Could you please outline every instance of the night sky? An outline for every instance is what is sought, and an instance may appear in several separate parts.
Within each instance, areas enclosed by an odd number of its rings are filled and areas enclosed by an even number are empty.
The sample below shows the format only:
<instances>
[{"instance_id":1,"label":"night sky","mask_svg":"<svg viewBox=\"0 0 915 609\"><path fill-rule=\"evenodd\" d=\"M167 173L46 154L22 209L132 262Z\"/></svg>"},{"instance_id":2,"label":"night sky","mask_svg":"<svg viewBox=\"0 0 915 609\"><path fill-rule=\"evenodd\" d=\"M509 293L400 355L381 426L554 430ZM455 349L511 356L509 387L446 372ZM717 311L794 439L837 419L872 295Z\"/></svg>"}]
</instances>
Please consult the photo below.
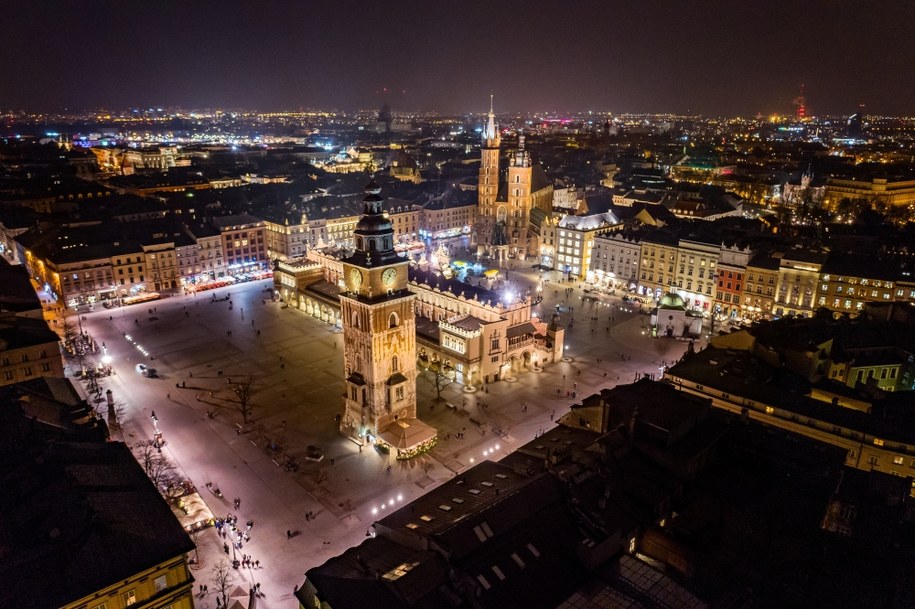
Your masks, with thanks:
<instances>
[{"instance_id":1,"label":"night sky","mask_svg":"<svg viewBox=\"0 0 915 609\"><path fill-rule=\"evenodd\" d=\"M350 109L378 107L386 98L395 110L483 111L494 92L497 112L523 111L684 112L720 115L790 112L801 82L806 84L809 110L816 114L849 114L862 102L869 114L915 114L915 0L758 0L503 1L189 0L0 0L0 107L39 110L148 107L241 108L267 110L309 108Z\"/></svg>"}]
</instances>

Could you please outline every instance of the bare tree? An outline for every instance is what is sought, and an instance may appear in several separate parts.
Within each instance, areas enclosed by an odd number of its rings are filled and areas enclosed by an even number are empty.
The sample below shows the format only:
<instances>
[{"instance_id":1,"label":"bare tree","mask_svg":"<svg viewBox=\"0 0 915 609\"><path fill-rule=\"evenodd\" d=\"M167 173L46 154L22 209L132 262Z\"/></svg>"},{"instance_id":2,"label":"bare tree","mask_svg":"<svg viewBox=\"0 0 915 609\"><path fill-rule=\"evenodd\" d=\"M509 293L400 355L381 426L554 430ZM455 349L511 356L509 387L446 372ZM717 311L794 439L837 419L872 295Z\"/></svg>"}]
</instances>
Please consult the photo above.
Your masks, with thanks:
<instances>
[{"instance_id":1,"label":"bare tree","mask_svg":"<svg viewBox=\"0 0 915 609\"><path fill-rule=\"evenodd\" d=\"M64 344L69 354L75 353L76 344L75 345L78 334L75 322L74 324L73 314L68 308L64 308L62 315L62 320L61 324L63 333Z\"/></svg>"},{"instance_id":2,"label":"bare tree","mask_svg":"<svg viewBox=\"0 0 915 609\"><path fill-rule=\"evenodd\" d=\"M436 402L442 401L441 395L442 391L454 381L454 373L452 368L438 359L426 360L420 358L419 363L426 373L422 377L433 386L436 392Z\"/></svg>"},{"instance_id":3,"label":"bare tree","mask_svg":"<svg viewBox=\"0 0 915 609\"><path fill-rule=\"evenodd\" d=\"M211 571L213 579L215 591L218 599L221 599L221 606L227 606L227 602L229 591L234 582L235 575L231 569L230 565L226 559L220 559L213 567Z\"/></svg>"},{"instance_id":4,"label":"bare tree","mask_svg":"<svg viewBox=\"0 0 915 609\"><path fill-rule=\"evenodd\" d=\"M248 423L252 412L252 407L251 400L259 391L259 387L257 387L255 377L249 375L241 377L241 381L231 384L231 388L238 401L236 408L242 415L244 423Z\"/></svg>"},{"instance_id":5,"label":"bare tree","mask_svg":"<svg viewBox=\"0 0 915 609\"><path fill-rule=\"evenodd\" d=\"M135 454L138 461L146 474L163 496L170 501L174 500L174 490L181 485L181 479L174 466L161 453L159 445L153 440L148 440L137 445Z\"/></svg>"},{"instance_id":6,"label":"bare tree","mask_svg":"<svg viewBox=\"0 0 915 609\"><path fill-rule=\"evenodd\" d=\"M188 534L195 546L195 555L194 560L197 564L199 569L199 542L202 536L203 528L194 527Z\"/></svg>"}]
</instances>

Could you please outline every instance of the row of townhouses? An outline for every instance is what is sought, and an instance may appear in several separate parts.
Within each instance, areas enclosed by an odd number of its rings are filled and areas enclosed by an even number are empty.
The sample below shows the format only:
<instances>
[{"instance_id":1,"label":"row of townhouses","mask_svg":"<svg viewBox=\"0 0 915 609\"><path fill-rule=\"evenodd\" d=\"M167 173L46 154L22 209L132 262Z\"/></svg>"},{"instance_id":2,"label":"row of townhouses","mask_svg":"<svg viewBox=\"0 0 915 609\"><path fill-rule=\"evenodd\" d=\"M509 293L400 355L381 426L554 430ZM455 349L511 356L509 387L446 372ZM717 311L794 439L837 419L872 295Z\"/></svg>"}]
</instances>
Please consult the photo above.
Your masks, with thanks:
<instances>
[{"instance_id":1,"label":"row of townhouses","mask_svg":"<svg viewBox=\"0 0 915 609\"><path fill-rule=\"evenodd\" d=\"M915 277L906 266L893 259L874 259L845 253L736 243L724 243L716 239L679 236L673 231L637 230L605 231L593 237L569 235L574 231L566 230L558 242L578 253L578 244L594 243L590 252L579 254L588 264L587 281L601 287L622 289L657 298L668 292L678 293L693 309L728 317L754 319L792 315L809 316L819 308L827 308L835 313L857 315L868 301L915 303Z\"/></svg>"}]
</instances>

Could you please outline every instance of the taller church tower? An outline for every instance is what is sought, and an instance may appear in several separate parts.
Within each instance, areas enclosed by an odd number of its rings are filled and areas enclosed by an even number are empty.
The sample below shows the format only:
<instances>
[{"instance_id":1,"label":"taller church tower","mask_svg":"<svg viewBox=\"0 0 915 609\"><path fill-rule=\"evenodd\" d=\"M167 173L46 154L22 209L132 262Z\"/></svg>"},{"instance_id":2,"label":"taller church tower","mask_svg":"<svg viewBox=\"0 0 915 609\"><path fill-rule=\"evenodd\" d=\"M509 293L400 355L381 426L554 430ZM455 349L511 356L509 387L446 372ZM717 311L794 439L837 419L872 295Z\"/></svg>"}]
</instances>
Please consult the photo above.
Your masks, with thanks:
<instances>
[{"instance_id":1,"label":"taller church tower","mask_svg":"<svg viewBox=\"0 0 915 609\"><path fill-rule=\"evenodd\" d=\"M491 96L491 102L488 121L483 130L481 152L481 163L478 188L478 220L475 238L479 253L489 252L493 243L493 233L498 211L496 207L496 202L499 186L499 171L500 135L495 120Z\"/></svg>"},{"instance_id":2,"label":"taller church tower","mask_svg":"<svg viewBox=\"0 0 915 609\"><path fill-rule=\"evenodd\" d=\"M352 256L343 260L345 291L340 294L344 344L344 366L346 392L340 431L361 443L379 438L400 449L412 448L417 443L435 436L435 431L416 420L416 343L414 305L415 295L408 290L408 261L395 253L393 224L383 213L379 186L373 181L365 188L364 213L354 232L356 249ZM417 435L421 428L428 431Z\"/></svg>"}]
</instances>

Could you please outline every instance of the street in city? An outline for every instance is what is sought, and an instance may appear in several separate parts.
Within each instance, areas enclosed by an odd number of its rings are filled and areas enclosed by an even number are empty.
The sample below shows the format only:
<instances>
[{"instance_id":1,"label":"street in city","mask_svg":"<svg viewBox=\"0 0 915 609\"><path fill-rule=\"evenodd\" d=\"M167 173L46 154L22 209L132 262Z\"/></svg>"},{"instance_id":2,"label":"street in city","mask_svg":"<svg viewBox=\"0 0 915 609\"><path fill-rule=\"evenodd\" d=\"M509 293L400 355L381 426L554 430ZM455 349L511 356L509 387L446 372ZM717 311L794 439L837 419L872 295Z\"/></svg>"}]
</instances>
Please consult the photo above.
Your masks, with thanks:
<instances>
[{"instance_id":1,"label":"street in city","mask_svg":"<svg viewBox=\"0 0 915 609\"><path fill-rule=\"evenodd\" d=\"M429 454L406 462L349 441L337 432L335 417L341 410L343 344L340 330L272 299L271 279L190 295L179 295L139 305L82 312L82 326L99 344L104 343L116 374L101 380L102 392L109 388L122 411L123 440L132 446L153 438L157 426L165 442L163 452L195 486L216 518L234 514L243 531L251 520L250 539L240 548L230 548L228 559L250 556L260 567L239 567L235 582L246 587L261 583L260 607L294 607L293 589L310 569L370 535L373 521L485 458L497 459L554 425L572 404L603 387L632 382L640 374L658 375L663 364L680 358L687 344L670 339L650 339L647 314L616 296L583 292L579 282L559 281L561 274L536 270L519 262L517 269L506 269L508 283L502 289L544 298L533 310L547 322L558 308L567 335L564 361L475 389L451 383L436 403L434 386L421 375L417 380L419 417L439 430L439 443ZM213 563L227 557L223 539L210 527L198 539L200 559L193 572L198 584L208 584ZM250 423L244 423L232 385L250 376L254 378ZM157 370L152 379L136 372L138 363ZM198 607L215 607L215 599L198 596ZM308 446L320 448L321 460L308 459ZM281 467L290 457L298 467Z\"/></svg>"}]
</instances>

